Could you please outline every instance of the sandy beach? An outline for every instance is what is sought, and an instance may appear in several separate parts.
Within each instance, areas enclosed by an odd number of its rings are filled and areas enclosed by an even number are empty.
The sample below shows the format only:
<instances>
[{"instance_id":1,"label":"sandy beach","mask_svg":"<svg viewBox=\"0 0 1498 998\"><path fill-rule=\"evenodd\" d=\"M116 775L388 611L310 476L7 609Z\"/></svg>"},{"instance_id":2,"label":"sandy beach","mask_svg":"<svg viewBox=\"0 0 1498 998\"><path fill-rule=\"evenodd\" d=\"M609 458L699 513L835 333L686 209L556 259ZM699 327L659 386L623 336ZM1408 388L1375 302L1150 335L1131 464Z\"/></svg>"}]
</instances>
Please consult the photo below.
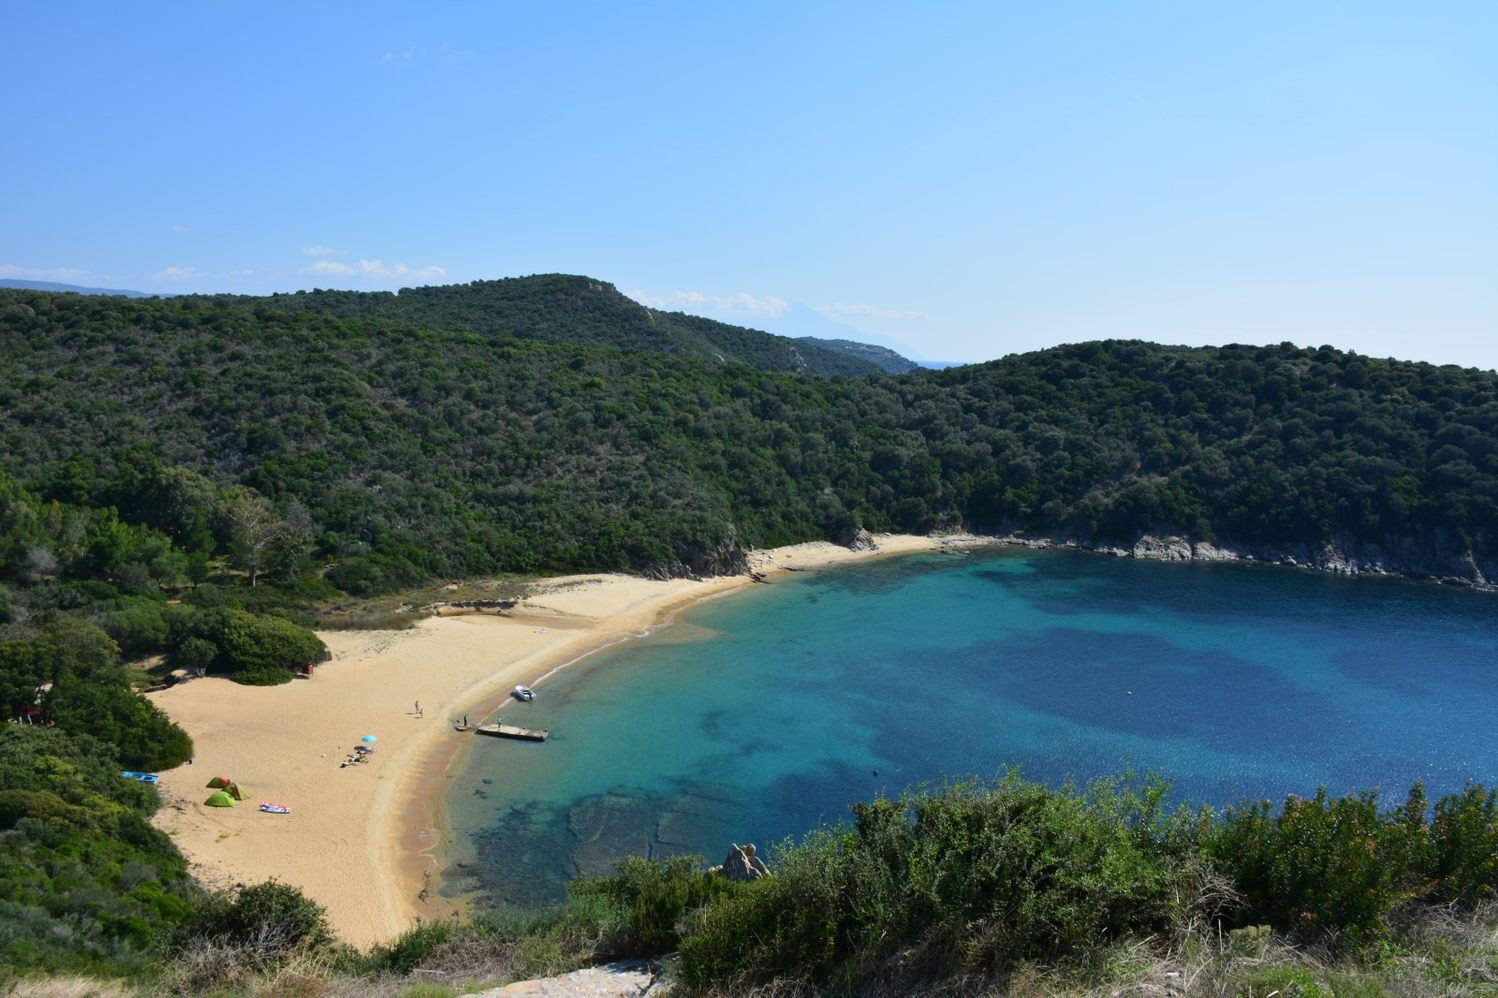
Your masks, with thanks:
<instances>
[{"instance_id":1,"label":"sandy beach","mask_svg":"<svg viewBox=\"0 0 1498 998\"><path fill-rule=\"evenodd\" d=\"M197 754L193 762L161 775L162 806L154 823L172 837L200 879L213 887L275 879L295 885L326 908L339 937L360 948L391 940L420 918L432 919L448 912L443 902L423 889L435 871L429 852L437 842L435 811L448 767L467 735L455 734L451 721L469 711L474 722L497 706L518 682L544 690L546 675L583 656L667 623L676 612L693 603L753 584L748 576L656 582L626 575L582 575L538 582L531 596L507 613L464 612L427 618L406 631L332 631L320 634L334 655L310 679L270 688L242 686L211 675L149 696L193 737ZM962 543L961 539L879 535L876 550L857 552L822 542L753 553L751 563L765 576ZM242 783L247 799L234 808L205 807L208 780L218 774ZM378 738L370 762L352 767L341 764L366 733ZM292 813L276 815L257 810L261 801L288 805Z\"/></svg>"}]
</instances>

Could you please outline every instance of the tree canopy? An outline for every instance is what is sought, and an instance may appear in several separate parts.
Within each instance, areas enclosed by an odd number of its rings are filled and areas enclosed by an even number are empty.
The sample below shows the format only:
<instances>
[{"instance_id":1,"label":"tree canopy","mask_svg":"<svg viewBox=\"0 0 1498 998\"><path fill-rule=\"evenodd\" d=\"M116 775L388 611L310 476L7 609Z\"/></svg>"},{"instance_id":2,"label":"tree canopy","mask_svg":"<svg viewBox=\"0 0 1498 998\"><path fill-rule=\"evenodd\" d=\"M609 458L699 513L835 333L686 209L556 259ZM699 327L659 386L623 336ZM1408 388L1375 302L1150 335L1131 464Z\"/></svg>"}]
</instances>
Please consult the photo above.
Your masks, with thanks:
<instances>
[{"instance_id":1,"label":"tree canopy","mask_svg":"<svg viewBox=\"0 0 1498 998\"><path fill-rule=\"evenodd\" d=\"M0 292L0 465L12 478L0 484L0 545L9 577L86 574L134 592L189 572L192 554L230 556L253 578L287 578L321 563L331 583L352 592L394 588L432 577L566 570L713 571L725 550L839 536L851 526L916 532L959 527L1130 544L1143 532L1173 532L1198 540L1273 546L1377 545L1397 567L1416 573L1469 563L1492 570L1498 482L1498 379L1491 373L1290 346L1183 348L1119 341L1085 343L946 371L828 377L641 347L640 324L601 307L570 278L534 278L493 288L130 301L18 291ZM473 298L512 300L504 322L476 323ZM41 505L3 498L21 489Z\"/></svg>"}]
</instances>

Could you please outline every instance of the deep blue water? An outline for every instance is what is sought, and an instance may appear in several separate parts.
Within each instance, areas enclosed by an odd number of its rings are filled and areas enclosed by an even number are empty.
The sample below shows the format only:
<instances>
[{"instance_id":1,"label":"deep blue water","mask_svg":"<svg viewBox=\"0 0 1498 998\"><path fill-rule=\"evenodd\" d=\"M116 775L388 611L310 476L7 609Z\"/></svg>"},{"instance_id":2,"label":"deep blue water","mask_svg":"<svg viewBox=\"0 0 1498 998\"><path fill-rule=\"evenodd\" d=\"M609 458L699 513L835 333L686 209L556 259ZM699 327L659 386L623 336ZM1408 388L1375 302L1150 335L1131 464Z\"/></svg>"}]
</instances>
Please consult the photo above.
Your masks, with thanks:
<instances>
[{"instance_id":1,"label":"deep blue water","mask_svg":"<svg viewBox=\"0 0 1498 998\"><path fill-rule=\"evenodd\" d=\"M850 803L950 776L991 777L1008 765L1051 784L1131 771L1165 775L1179 799L1221 806L1241 799L1379 788L1398 800L1419 779L1433 796L1498 776L1498 596L1423 583L1239 566L1166 565L1060 552L1000 551L911 556L793 576L693 608L678 625L566 669L540 688L536 703L506 708L506 717L554 731L545 745L480 740L454 784L449 806L456 841L445 893L477 893L494 903L528 905L561 898L564 881L579 872L607 873L617 855L695 853L720 861L730 841L767 845L844 818Z\"/></svg>"}]
</instances>

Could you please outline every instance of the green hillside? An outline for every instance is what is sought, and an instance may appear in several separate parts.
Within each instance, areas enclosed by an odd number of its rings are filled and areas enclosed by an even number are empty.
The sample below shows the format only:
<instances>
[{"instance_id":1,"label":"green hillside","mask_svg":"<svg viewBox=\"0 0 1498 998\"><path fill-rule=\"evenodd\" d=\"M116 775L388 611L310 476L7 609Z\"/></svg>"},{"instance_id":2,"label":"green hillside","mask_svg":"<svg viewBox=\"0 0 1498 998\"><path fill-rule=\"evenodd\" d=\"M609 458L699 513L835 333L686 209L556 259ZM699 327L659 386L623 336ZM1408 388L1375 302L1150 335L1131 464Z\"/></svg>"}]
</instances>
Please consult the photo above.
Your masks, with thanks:
<instances>
[{"instance_id":1,"label":"green hillside","mask_svg":"<svg viewBox=\"0 0 1498 998\"><path fill-rule=\"evenodd\" d=\"M877 364L842 351L730 325L705 318L650 309L621 294L610 284L581 276L541 275L456 285L407 288L398 293L320 290L258 298L223 296L216 300L249 307L342 318L374 319L447 330L540 341L667 354L720 363L735 362L770 371L858 375L880 370Z\"/></svg>"},{"instance_id":2,"label":"green hillside","mask_svg":"<svg viewBox=\"0 0 1498 998\"><path fill-rule=\"evenodd\" d=\"M897 374L907 373L921 369L920 365L889 348L845 339L830 339L805 336L797 338L796 342L815 346L844 353L873 363L886 373Z\"/></svg>"},{"instance_id":3,"label":"green hillside","mask_svg":"<svg viewBox=\"0 0 1498 998\"><path fill-rule=\"evenodd\" d=\"M625 350L318 312L280 298L123 300L13 291L0 294L0 469L44 498L117 511L125 522L159 529L185 550L214 550L202 524L225 490L246 489L307 538L303 558L280 564L282 575L329 564L334 584L361 592L446 575L619 568L668 574L732 568L739 549L842 535L855 525L874 530L1020 532L1126 546L1148 531L1315 561L1324 551L1415 574L1490 578L1498 548L1498 380L1494 374L1291 347L1176 348L1116 341L1070 346L942 372L832 379L640 350ZM552 310L544 321L561 328L567 316Z\"/></svg>"}]
</instances>

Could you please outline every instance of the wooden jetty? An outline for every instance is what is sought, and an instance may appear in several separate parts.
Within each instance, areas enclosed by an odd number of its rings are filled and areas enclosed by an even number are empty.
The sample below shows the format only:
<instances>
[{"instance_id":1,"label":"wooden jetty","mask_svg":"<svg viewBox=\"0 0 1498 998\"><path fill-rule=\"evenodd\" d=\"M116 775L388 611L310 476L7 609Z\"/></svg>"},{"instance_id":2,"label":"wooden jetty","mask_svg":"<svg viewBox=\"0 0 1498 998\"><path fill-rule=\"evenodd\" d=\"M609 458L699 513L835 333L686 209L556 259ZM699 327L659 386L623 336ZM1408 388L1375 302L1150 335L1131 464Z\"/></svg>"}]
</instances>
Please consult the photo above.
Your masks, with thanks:
<instances>
[{"instance_id":1,"label":"wooden jetty","mask_svg":"<svg viewBox=\"0 0 1498 998\"><path fill-rule=\"evenodd\" d=\"M476 733L492 736L534 741L545 741L549 736L549 729L538 730L500 723L477 726Z\"/></svg>"}]
</instances>

